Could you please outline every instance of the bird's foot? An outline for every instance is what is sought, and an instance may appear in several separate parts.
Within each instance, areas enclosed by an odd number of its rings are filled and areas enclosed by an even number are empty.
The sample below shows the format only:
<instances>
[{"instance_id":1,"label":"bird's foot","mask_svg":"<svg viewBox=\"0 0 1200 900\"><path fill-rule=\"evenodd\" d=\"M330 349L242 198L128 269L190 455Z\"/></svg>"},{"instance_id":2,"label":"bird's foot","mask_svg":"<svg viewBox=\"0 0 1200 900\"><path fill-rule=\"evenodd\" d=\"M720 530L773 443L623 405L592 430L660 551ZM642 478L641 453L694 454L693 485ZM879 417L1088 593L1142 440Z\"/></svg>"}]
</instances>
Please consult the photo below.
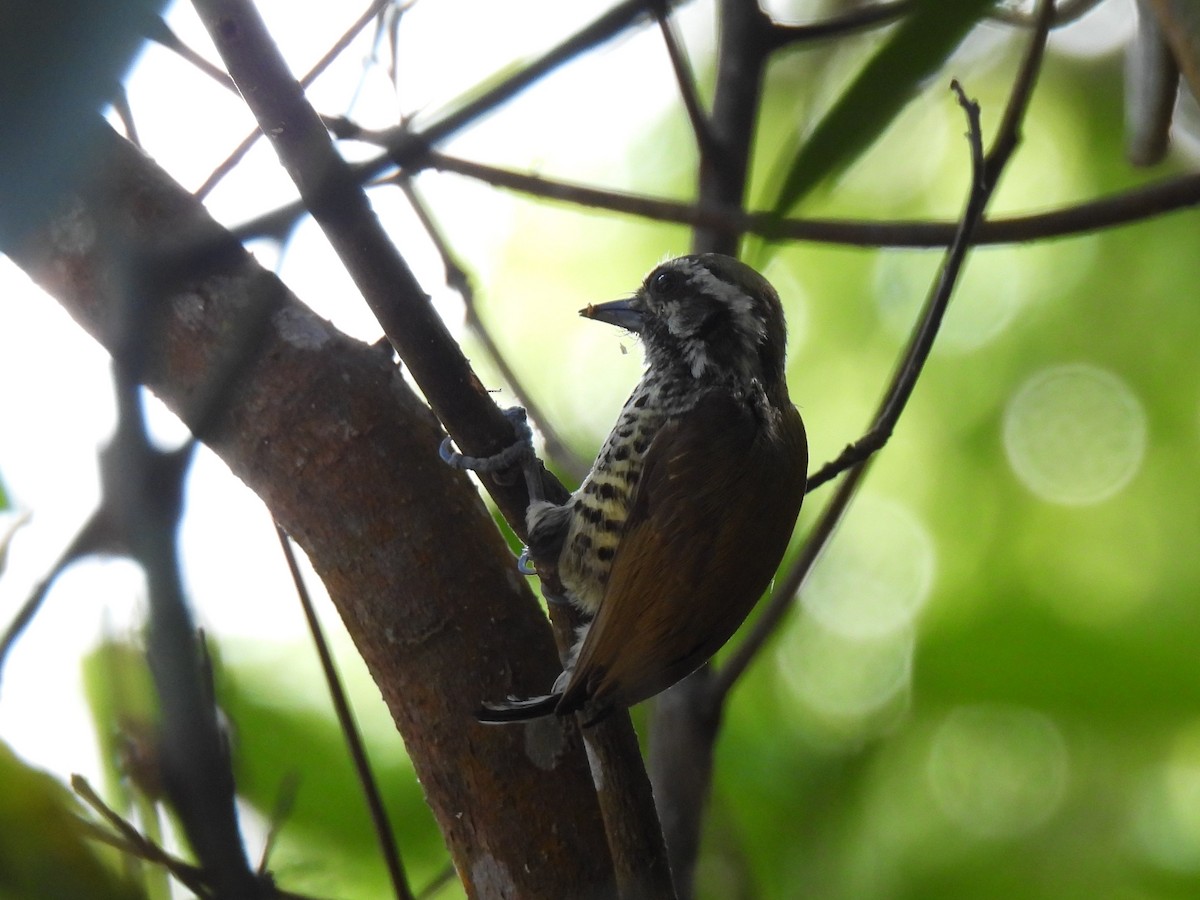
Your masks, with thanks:
<instances>
[{"instance_id":1,"label":"bird's foot","mask_svg":"<svg viewBox=\"0 0 1200 900\"><path fill-rule=\"evenodd\" d=\"M536 458L533 446L533 434L527 420L527 413L523 407L510 407L503 412L511 424L516 438L515 442L494 455L483 457L477 457L463 454L454 449L452 438L448 436L443 440L439 448L439 455L443 461L454 468L463 469L485 474L495 474L518 465L527 466Z\"/></svg>"}]
</instances>

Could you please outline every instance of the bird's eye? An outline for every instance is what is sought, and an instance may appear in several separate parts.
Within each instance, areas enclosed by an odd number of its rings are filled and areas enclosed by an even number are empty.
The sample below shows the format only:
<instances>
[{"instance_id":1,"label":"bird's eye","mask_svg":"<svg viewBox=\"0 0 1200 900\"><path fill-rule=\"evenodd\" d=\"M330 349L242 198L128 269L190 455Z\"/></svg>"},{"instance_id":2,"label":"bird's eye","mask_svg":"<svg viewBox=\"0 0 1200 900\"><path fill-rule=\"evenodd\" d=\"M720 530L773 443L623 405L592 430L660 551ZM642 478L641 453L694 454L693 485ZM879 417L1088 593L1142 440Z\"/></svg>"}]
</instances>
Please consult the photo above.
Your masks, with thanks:
<instances>
[{"instance_id":1,"label":"bird's eye","mask_svg":"<svg viewBox=\"0 0 1200 900\"><path fill-rule=\"evenodd\" d=\"M687 280L683 274L677 271L669 269L655 275L652 281L655 292L665 299L679 296L684 290Z\"/></svg>"}]
</instances>

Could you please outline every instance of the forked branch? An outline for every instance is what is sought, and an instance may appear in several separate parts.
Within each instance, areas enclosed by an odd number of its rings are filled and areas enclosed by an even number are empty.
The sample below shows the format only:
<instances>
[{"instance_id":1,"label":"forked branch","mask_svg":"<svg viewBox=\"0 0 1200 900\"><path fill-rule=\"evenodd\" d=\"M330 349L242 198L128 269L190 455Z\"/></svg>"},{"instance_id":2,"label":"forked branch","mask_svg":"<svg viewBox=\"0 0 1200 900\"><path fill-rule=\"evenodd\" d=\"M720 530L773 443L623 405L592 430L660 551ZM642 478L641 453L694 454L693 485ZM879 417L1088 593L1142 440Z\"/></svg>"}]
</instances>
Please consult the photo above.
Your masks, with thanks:
<instances>
[{"instance_id":1,"label":"forked branch","mask_svg":"<svg viewBox=\"0 0 1200 900\"><path fill-rule=\"evenodd\" d=\"M873 453L885 444L905 407L926 362L976 230L991 199L1006 166L1020 139L1022 124L1041 65L1053 11L1052 0L1039 0L1035 27L1017 75L1002 121L990 151L984 154L978 106L966 96L958 82L951 84L967 117L972 166L972 179L966 207L914 333L867 433L810 478L810 490L844 471L849 474L822 514L799 558L781 579L753 629L716 676L714 703L719 705L782 620L854 496Z\"/></svg>"}]
</instances>

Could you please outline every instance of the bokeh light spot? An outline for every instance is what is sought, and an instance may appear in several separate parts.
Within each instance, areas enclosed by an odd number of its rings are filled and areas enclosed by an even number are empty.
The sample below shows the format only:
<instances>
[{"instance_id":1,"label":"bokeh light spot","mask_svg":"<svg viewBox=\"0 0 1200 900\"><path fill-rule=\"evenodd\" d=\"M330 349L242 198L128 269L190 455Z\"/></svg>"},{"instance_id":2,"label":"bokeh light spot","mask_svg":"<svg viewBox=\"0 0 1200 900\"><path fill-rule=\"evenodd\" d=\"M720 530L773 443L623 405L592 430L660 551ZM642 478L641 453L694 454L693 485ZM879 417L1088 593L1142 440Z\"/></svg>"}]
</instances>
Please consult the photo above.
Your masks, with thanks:
<instances>
[{"instance_id":1,"label":"bokeh light spot","mask_svg":"<svg viewBox=\"0 0 1200 900\"><path fill-rule=\"evenodd\" d=\"M867 639L850 638L827 630L809 616L800 616L793 622L780 643L776 660L784 685L807 713L810 727L843 734L854 731L893 699L907 691L910 682L914 641L911 630L902 630Z\"/></svg>"},{"instance_id":2,"label":"bokeh light spot","mask_svg":"<svg viewBox=\"0 0 1200 900\"><path fill-rule=\"evenodd\" d=\"M1147 773L1135 811L1133 829L1135 841L1149 858L1162 867L1183 872L1200 871L1200 724L1193 724L1182 731L1174 742L1167 763Z\"/></svg>"},{"instance_id":3,"label":"bokeh light spot","mask_svg":"<svg viewBox=\"0 0 1200 900\"><path fill-rule=\"evenodd\" d=\"M837 536L816 565L800 597L803 608L827 629L845 637L859 638L879 636L910 625L929 597L936 565L934 545L927 529L907 507L889 499L866 495L852 507Z\"/></svg>"},{"instance_id":4,"label":"bokeh light spot","mask_svg":"<svg viewBox=\"0 0 1200 900\"><path fill-rule=\"evenodd\" d=\"M1004 415L1003 440L1009 463L1022 484L1042 499L1065 505L1090 505L1108 499L1125 487L1138 471L1144 456L1147 438L1146 416L1142 403L1126 383L1108 371L1086 364L1072 364L1047 368L1028 379L1013 396Z\"/></svg>"},{"instance_id":5,"label":"bokeh light spot","mask_svg":"<svg viewBox=\"0 0 1200 900\"><path fill-rule=\"evenodd\" d=\"M928 758L927 775L932 793L939 808L952 822L980 837L998 839L1013 837L1030 832L1048 819L1058 807L1065 792L1069 768L1066 745L1055 723L1044 715L1021 707L979 705L958 707L950 712L935 733Z\"/></svg>"},{"instance_id":6,"label":"bokeh light spot","mask_svg":"<svg viewBox=\"0 0 1200 900\"><path fill-rule=\"evenodd\" d=\"M992 249L973 253L963 271L962 282L949 306L935 346L937 352L969 352L987 344L1006 330L1030 295L1028 269L1014 265L1012 251ZM942 261L941 255L925 252L898 252L880 255L874 271L875 293L881 318L890 331L897 336L905 336L912 330Z\"/></svg>"}]
</instances>

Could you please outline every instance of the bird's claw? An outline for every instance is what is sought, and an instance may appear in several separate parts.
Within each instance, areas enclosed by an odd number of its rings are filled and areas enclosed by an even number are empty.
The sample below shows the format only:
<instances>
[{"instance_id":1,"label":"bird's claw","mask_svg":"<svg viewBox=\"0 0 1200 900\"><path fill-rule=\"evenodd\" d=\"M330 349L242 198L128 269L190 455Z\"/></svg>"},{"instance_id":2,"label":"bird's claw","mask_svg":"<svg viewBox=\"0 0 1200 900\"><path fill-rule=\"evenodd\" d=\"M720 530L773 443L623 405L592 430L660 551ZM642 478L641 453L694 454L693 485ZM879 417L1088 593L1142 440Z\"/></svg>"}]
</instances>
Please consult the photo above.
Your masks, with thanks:
<instances>
[{"instance_id":1,"label":"bird's claw","mask_svg":"<svg viewBox=\"0 0 1200 900\"><path fill-rule=\"evenodd\" d=\"M477 457L463 454L454 449L452 437L448 436L439 445L439 456L447 464L455 468L469 470L485 474L492 474L503 471L523 463L534 456L532 431L528 423L525 409L521 407L512 407L504 410L504 415L510 422L516 437L515 442L493 456Z\"/></svg>"},{"instance_id":2,"label":"bird's claw","mask_svg":"<svg viewBox=\"0 0 1200 900\"><path fill-rule=\"evenodd\" d=\"M540 575L530 556L529 548L524 546L517 562L517 568L519 573L527 576ZM558 606L566 606L570 603L566 598L558 594L547 591L545 581L543 581L543 595L549 605Z\"/></svg>"}]
</instances>

